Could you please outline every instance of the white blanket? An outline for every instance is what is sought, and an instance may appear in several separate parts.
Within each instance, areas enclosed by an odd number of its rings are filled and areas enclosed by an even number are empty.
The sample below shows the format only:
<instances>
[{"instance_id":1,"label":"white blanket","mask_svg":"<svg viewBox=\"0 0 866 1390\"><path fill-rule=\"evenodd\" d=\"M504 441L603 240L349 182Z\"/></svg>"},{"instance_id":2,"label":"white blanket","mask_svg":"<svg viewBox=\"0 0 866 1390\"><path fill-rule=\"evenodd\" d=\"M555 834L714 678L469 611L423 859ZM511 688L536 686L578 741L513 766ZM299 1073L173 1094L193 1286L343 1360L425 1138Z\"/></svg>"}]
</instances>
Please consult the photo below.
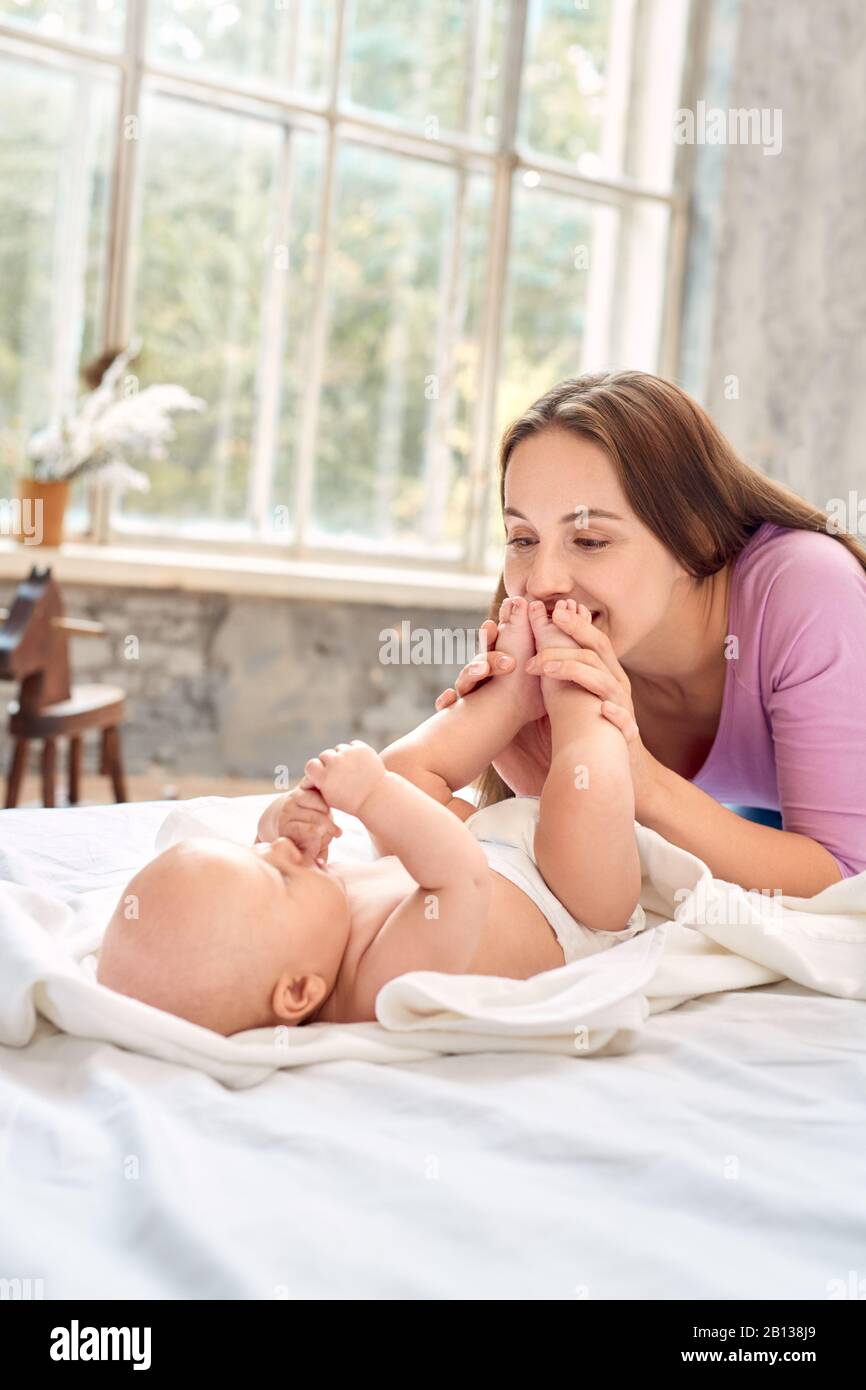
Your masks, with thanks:
<instances>
[{"instance_id":1,"label":"white blanket","mask_svg":"<svg viewBox=\"0 0 866 1390\"><path fill-rule=\"evenodd\" d=\"M35 1035L38 1013L69 1034L95 1038L203 1070L233 1088L256 1084L278 1068L345 1059L398 1063L463 1052L538 1051L575 1056L621 1050L649 1016L704 994L748 988L788 978L817 992L866 1000L866 874L840 882L811 899L761 897L714 879L701 861L640 825L636 826L643 876L641 901L652 926L610 950L524 981L418 971L389 982L377 995L375 1024L312 1024L296 1030L253 1030L226 1038L100 986L94 975L103 930L119 895L116 886L78 895L70 903L20 883L0 882L0 1042L21 1048ZM249 844L266 798L210 798L180 804L167 816L155 840L154 854L184 836L211 833ZM357 820L336 813L345 834L331 846L332 859L370 859L369 841Z\"/></svg>"}]
</instances>

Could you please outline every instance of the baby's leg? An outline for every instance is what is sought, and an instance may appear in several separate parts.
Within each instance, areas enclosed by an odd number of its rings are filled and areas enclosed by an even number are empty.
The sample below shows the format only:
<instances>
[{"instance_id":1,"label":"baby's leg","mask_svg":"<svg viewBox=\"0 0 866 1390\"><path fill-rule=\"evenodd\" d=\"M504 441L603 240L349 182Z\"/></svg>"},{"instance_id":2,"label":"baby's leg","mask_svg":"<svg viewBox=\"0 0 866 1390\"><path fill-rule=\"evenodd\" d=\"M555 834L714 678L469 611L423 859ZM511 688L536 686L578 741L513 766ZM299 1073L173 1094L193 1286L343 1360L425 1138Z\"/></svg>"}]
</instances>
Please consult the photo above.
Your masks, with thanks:
<instances>
[{"instance_id":1,"label":"baby's leg","mask_svg":"<svg viewBox=\"0 0 866 1390\"><path fill-rule=\"evenodd\" d=\"M595 930L614 931L624 929L638 902L641 882L640 863L634 831L634 795L626 743L619 731L602 716L598 698L573 683L542 676L542 690L551 725L552 757L540 802L539 822L534 839L537 867L553 893L577 921ZM557 628L555 645L569 645Z\"/></svg>"}]
</instances>

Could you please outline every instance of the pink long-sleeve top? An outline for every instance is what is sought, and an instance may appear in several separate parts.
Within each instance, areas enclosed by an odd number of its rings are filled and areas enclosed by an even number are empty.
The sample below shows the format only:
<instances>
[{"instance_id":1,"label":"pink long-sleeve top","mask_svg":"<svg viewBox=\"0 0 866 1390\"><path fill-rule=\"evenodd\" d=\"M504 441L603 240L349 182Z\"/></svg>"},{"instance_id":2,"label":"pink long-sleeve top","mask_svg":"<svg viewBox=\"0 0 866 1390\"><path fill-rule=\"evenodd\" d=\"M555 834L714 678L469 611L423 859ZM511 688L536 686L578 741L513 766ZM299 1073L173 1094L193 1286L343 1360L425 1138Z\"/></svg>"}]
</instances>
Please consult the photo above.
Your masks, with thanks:
<instances>
[{"instance_id":1,"label":"pink long-sleeve top","mask_svg":"<svg viewBox=\"0 0 866 1390\"><path fill-rule=\"evenodd\" d=\"M866 871L866 573L853 555L834 537L763 523L737 557L733 567L728 614L729 656L720 722L712 748L694 783L720 801L762 807L781 811L784 830L803 834L823 845L834 857L844 878Z\"/></svg>"}]
</instances>

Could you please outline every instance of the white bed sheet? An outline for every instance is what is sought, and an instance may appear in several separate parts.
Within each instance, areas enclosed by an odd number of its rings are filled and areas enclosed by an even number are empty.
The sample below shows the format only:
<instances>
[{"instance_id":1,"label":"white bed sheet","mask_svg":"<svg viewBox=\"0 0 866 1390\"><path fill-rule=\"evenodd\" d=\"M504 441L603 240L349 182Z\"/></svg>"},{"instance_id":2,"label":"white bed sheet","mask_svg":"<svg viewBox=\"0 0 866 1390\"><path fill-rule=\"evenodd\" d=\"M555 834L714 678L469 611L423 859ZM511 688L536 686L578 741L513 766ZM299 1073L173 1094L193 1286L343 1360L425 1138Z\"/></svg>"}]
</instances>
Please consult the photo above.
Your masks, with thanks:
<instances>
[{"instance_id":1,"label":"white bed sheet","mask_svg":"<svg viewBox=\"0 0 866 1390\"><path fill-rule=\"evenodd\" d=\"M702 998L648 1019L628 1053L590 1057L481 1053L386 1066L334 1061L277 1073L249 1090L232 1091L199 1071L58 1032L43 1019L28 1048L0 1048L0 1277L41 1279L45 1298L824 1298L847 1295L866 1274L866 1202L864 1196L866 1033L863 1001L834 998L787 982ZM122 885L148 856L171 801L122 806L1 813L0 876L62 896Z\"/></svg>"}]
</instances>

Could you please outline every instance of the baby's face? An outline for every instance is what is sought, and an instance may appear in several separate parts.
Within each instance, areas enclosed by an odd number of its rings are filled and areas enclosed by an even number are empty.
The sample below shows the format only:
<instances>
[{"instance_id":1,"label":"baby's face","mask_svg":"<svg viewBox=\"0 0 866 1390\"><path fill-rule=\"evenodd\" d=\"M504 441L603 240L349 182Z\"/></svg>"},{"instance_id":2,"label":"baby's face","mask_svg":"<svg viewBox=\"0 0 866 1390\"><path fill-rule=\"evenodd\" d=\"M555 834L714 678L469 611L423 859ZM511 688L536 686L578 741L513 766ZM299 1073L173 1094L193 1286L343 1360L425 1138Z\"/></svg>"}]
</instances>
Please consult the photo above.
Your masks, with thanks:
<instances>
[{"instance_id":1,"label":"baby's face","mask_svg":"<svg viewBox=\"0 0 866 1390\"><path fill-rule=\"evenodd\" d=\"M227 1035L252 1027L302 1024L332 991L349 936L350 910L342 880L331 870L312 864L288 838L249 847L214 838L193 838L165 850L129 882L107 927L96 974L102 984Z\"/></svg>"}]
</instances>

